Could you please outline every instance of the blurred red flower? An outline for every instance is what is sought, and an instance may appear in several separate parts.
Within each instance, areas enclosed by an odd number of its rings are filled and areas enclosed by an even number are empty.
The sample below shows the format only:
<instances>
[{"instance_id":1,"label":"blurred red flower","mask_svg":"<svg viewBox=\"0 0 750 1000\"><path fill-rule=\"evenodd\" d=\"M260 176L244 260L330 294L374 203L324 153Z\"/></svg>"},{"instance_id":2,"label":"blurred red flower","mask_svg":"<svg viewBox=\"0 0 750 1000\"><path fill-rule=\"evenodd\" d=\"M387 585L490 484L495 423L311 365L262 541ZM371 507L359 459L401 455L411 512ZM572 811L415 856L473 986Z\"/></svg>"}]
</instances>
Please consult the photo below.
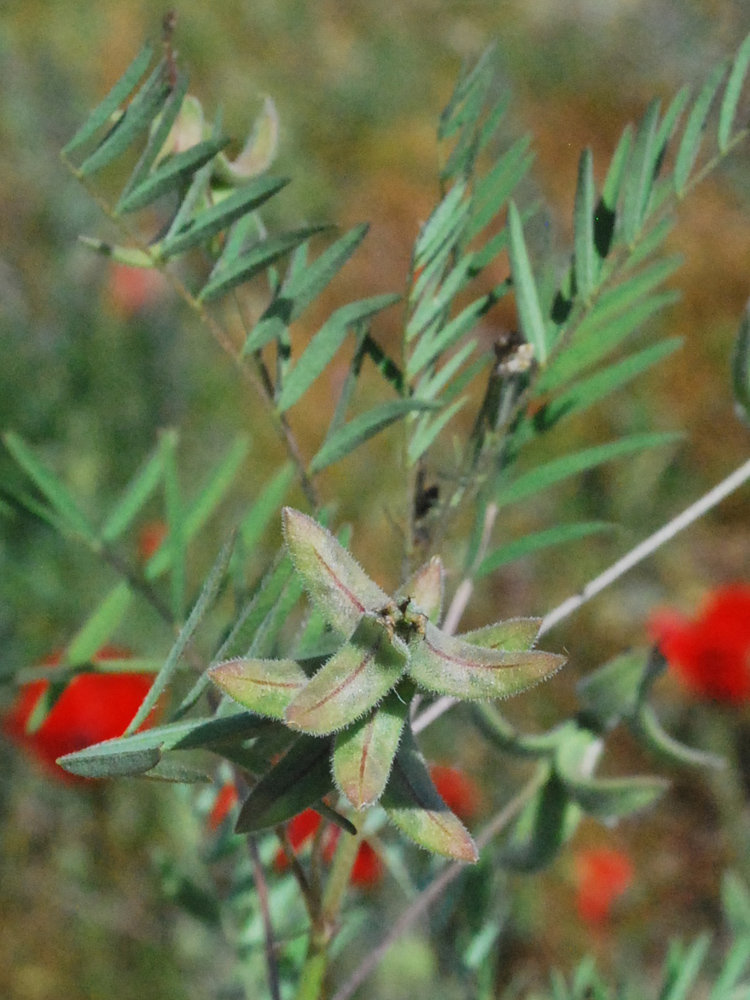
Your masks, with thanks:
<instances>
[{"instance_id":1,"label":"blurred red flower","mask_svg":"<svg viewBox=\"0 0 750 1000\"><path fill-rule=\"evenodd\" d=\"M575 865L577 888L576 904L579 916L587 923L594 925L604 923L609 916L613 902L623 894L632 882L634 872L632 863L628 856L619 850L608 848L596 848L579 851L575 858Z\"/></svg>"},{"instance_id":2,"label":"blurred red flower","mask_svg":"<svg viewBox=\"0 0 750 1000\"><path fill-rule=\"evenodd\" d=\"M154 520L146 523L141 527L138 533L137 546L138 557L142 563L147 563L158 550L167 536L168 532L167 524L162 520Z\"/></svg>"},{"instance_id":3,"label":"blurred red flower","mask_svg":"<svg viewBox=\"0 0 750 1000\"><path fill-rule=\"evenodd\" d=\"M659 646L670 667L686 688L699 697L720 702L739 703L750 699L750 584L731 584L715 589L694 619L690 620L671 610L656 611L650 618L648 629L651 637Z\"/></svg>"},{"instance_id":4,"label":"blurred red flower","mask_svg":"<svg viewBox=\"0 0 750 1000\"><path fill-rule=\"evenodd\" d=\"M111 266L107 286L107 297L114 311L122 318L129 318L145 309L154 305L164 296L167 286L164 278L156 269L135 267L113 262Z\"/></svg>"},{"instance_id":5,"label":"blurred red flower","mask_svg":"<svg viewBox=\"0 0 750 1000\"><path fill-rule=\"evenodd\" d=\"M32 733L26 733L27 723L39 700L49 687L49 680L37 680L22 686L14 703L2 719L2 730L8 737L42 765L45 770L59 780L73 782L86 780L71 775L56 764L56 758L104 740L121 736L146 695L153 680L153 675L146 673L83 673L73 678L38 729ZM101 648L93 659L97 662L130 658L131 654L128 650L108 645ZM42 666L57 666L62 654L55 653L45 659ZM154 712L142 728L154 723Z\"/></svg>"},{"instance_id":6,"label":"blurred red flower","mask_svg":"<svg viewBox=\"0 0 750 1000\"><path fill-rule=\"evenodd\" d=\"M444 765L431 765L430 770L431 778L438 792L448 807L462 820L471 820L477 813L481 803L481 792L478 785L467 775L461 769Z\"/></svg>"},{"instance_id":7,"label":"blurred red flower","mask_svg":"<svg viewBox=\"0 0 750 1000\"><path fill-rule=\"evenodd\" d=\"M361 888L371 888L381 880L383 872L382 863L377 853L368 842L364 841L360 844L351 872L350 883ZM291 820L287 825L287 835L292 848L297 851L316 833L322 821L322 817L312 809L306 809ZM332 859L341 831L335 826L325 832L322 855L324 862L329 863ZM274 866L279 873L289 868L289 862L284 851L280 849L275 857Z\"/></svg>"},{"instance_id":8,"label":"blurred red flower","mask_svg":"<svg viewBox=\"0 0 750 1000\"><path fill-rule=\"evenodd\" d=\"M238 801L239 797L236 787L232 781L225 783L219 790L217 794L207 820L209 828L213 831L217 830L228 816Z\"/></svg>"}]
</instances>

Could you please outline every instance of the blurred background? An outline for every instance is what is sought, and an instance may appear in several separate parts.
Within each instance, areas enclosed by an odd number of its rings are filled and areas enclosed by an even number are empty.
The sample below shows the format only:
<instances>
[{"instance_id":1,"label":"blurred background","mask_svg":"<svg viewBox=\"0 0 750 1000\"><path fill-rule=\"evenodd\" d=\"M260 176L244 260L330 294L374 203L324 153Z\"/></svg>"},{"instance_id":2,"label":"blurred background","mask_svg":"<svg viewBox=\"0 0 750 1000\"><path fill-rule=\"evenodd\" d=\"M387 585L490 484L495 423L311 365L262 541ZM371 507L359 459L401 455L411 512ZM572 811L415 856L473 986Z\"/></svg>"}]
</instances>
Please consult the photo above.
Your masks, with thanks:
<instances>
[{"instance_id":1,"label":"blurred background","mask_svg":"<svg viewBox=\"0 0 750 1000\"><path fill-rule=\"evenodd\" d=\"M494 42L503 84L512 96L508 135L532 132L536 163L527 194L547 200L549 217L534 238L565 251L569 243L578 156L590 144L599 181L626 122L637 120L652 95L669 99L684 82L698 87L712 67L750 32L750 10L744 0L416 0L184 2L179 4L176 46L207 113L221 106L227 131L242 142L267 93L280 111L281 138L276 170L294 179L281 200L289 222L373 223L367 242L318 307L299 325L301 341L313 333L325 307L357 297L404 289L412 243L437 197L436 122L462 64ZM96 206L62 166L57 153L148 37L157 37L162 12L143 0L117 0L96 6L76 0L4 0L0 22L0 428L19 431L60 474L93 517L106 510L153 446L160 427L179 426L186 488L239 431L249 431L253 446L232 504L240 511L284 459L256 404L213 342L159 281L134 281L77 243L78 234L111 236ZM225 955L216 938L165 902L154 853L195 847L204 833L182 792L123 783L82 790L47 779L6 742L0 742L0 996L15 1000L214 997ZM652 332L682 335L685 347L607 406L570 425L546 447L569 450L643 428L685 431L683 446L606 466L507 522L510 535L579 515L619 521L624 533L571 552L525 560L494 576L467 612L466 627L514 614L543 614L748 457L748 433L733 416L728 367L733 340L750 288L750 147L745 147L686 202L669 245L686 259L672 284L683 298L658 319ZM634 883L608 926L595 932L573 917L574 879L570 850L543 877L513 881L513 930L504 939L505 985L518 973L532 984L593 948L606 968L634 953L657 959L669 935L717 923L719 876L727 864L741 865L745 787L740 769L719 779L678 771L666 806L612 830L583 824L575 844L616 846L634 858ZM647 613L661 603L692 611L707 591L725 581L750 579L750 501L746 488L550 635L547 645L572 657L563 675L509 707L515 720L533 729L549 725L571 708L574 680L623 648L644 642ZM13 673L65 644L113 577L109 569L10 505L0 521L0 672ZM353 548L384 585L398 580L398 542L388 506L399 482L385 437L324 476L322 490L357 527ZM693 705L668 678L660 689L667 718L693 741L738 752L745 742L745 713ZM516 780L513 769L503 776L477 736L456 739L456 724L433 727L424 742L432 758L459 762L483 784L487 811L503 802ZM445 996L464 996L434 955L414 939L407 954L395 954L364 996L401 997L406 974L413 997L427 996L435 976L445 974ZM332 383L323 381L293 425L308 456L325 430ZM140 621L121 640L140 654L167 641L156 622ZM647 770L655 765L623 736L612 770ZM211 560L223 526L213 522L196 547L195 579ZM3 451L0 481L17 488L23 477ZM386 345L398 336L396 312L375 331ZM399 906L383 887L379 930ZM269 555L280 542L276 532L263 542Z\"/></svg>"}]
</instances>

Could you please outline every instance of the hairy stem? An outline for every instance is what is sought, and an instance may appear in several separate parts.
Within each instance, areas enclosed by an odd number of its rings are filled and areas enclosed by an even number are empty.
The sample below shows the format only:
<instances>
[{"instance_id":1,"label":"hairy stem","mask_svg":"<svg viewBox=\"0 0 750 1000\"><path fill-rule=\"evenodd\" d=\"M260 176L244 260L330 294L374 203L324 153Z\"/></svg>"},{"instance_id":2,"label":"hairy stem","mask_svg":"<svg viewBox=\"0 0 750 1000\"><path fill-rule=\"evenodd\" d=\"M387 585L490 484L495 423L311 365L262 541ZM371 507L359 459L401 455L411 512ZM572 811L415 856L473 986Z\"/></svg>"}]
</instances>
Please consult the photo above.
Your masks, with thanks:
<instances>
[{"instance_id":1,"label":"hairy stem","mask_svg":"<svg viewBox=\"0 0 750 1000\"><path fill-rule=\"evenodd\" d=\"M264 944L270 996L271 1000L281 1000L280 982L274 932L271 918L269 901L268 888L256 841L253 836L248 836L247 843L252 866L264 933Z\"/></svg>"}]
</instances>

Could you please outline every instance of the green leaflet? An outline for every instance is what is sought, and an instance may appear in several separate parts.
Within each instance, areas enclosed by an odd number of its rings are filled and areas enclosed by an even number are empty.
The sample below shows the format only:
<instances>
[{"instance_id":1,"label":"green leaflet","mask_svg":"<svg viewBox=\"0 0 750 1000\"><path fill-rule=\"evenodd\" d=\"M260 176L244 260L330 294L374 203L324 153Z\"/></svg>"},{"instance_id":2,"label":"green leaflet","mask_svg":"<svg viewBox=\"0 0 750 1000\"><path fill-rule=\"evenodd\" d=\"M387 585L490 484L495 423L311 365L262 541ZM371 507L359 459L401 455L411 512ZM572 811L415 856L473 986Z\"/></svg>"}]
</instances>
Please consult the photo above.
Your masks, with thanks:
<instances>
[{"instance_id":1,"label":"green leaflet","mask_svg":"<svg viewBox=\"0 0 750 1000\"><path fill-rule=\"evenodd\" d=\"M746 423L750 422L750 302L745 308L740 324L731 360L731 371L732 385L735 401L735 407L738 414Z\"/></svg>"},{"instance_id":2,"label":"green leaflet","mask_svg":"<svg viewBox=\"0 0 750 1000\"><path fill-rule=\"evenodd\" d=\"M407 456L410 465L414 466L431 446L440 433L453 417L468 402L469 396L462 396L452 404L444 409L442 413L432 419L427 415L422 416L419 420L414 432L409 441L407 451Z\"/></svg>"},{"instance_id":3,"label":"green leaflet","mask_svg":"<svg viewBox=\"0 0 750 1000\"><path fill-rule=\"evenodd\" d=\"M413 353L408 357L406 369L408 377L413 378L423 369L437 360L442 353L450 349L475 327L478 322L501 297L505 292L504 285L467 305L458 315L444 325L438 325L434 332L426 331L420 338Z\"/></svg>"},{"instance_id":4,"label":"green leaflet","mask_svg":"<svg viewBox=\"0 0 750 1000\"><path fill-rule=\"evenodd\" d=\"M121 581L110 591L69 644L63 657L63 662L75 667L84 664L91 660L96 653L110 638L130 606L133 595L127 582Z\"/></svg>"},{"instance_id":5,"label":"green leaflet","mask_svg":"<svg viewBox=\"0 0 750 1000\"><path fill-rule=\"evenodd\" d=\"M197 719L155 727L134 735L108 740L67 755L59 759L60 766L72 773L88 777L114 777L126 767L131 774L151 769L160 758L162 750L208 748L217 747L233 740L243 740L254 737L268 727L269 723L245 712L221 718L211 719ZM142 766L140 770L135 771L139 761ZM118 763L122 757L126 763Z\"/></svg>"},{"instance_id":6,"label":"green leaflet","mask_svg":"<svg viewBox=\"0 0 750 1000\"><path fill-rule=\"evenodd\" d=\"M735 57L726 87L720 110L718 133L718 143L720 152L725 153L729 144L736 111L742 89L750 62L750 34L744 40L740 46Z\"/></svg>"},{"instance_id":7,"label":"green leaflet","mask_svg":"<svg viewBox=\"0 0 750 1000\"><path fill-rule=\"evenodd\" d=\"M612 214L616 211L625 177L633 139L633 127L630 123L623 132L611 160L602 190L601 202ZM601 257L606 256L607 251L602 252L597 238L597 246Z\"/></svg>"},{"instance_id":8,"label":"green leaflet","mask_svg":"<svg viewBox=\"0 0 750 1000\"><path fill-rule=\"evenodd\" d=\"M418 336L424 336L439 329L444 322L454 298L470 279L473 256L469 254L459 259L446 275L436 271L434 276L435 280L425 290L408 320L405 335L408 343Z\"/></svg>"},{"instance_id":9,"label":"green leaflet","mask_svg":"<svg viewBox=\"0 0 750 1000\"><path fill-rule=\"evenodd\" d=\"M550 428L566 416L583 411L621 388L637 376L670 355L682 345L682 338L671 338L653 345L629 356L617 363L609 366L589 377L571 385L567 390L547 404L543 412L542 421L545 428Z\"/></svg>"},{"instance_id":10,"label":"green leaflet","mask_svg":"<svg viewBox=\"0 0 750 1000\"><path fill-rule=\"evenodd\" d=\"M235 659L218 663L209 670L210 679L235 701L259 715L282 720L289 703L308 681L307 675L296 661L287 659L276 660L260 659Z\"/></svg>"},{"instance_id":11,"label":"green leaflet","mask_svg":"<svg viewBox=\"0 0 750 1000\"><path fill-rule=\"evenodd\" d=\"M337 735L332 758L333 776L337 786L357 810L371 806L380 798L387 784L409 707L409 700L401 696L398 691L393 691L372 712Z\"/></svg>"},{"instance_id":12,"label":"green leaflet","mask_svg":"<svg viewBox=\"0 0 750 1000\"><path fill-rule=\"evenodd\" d=\"M310 517L286 506L281 513L285 539L292 560L314 604L319 608L331 625L346 637L351 635L365 612L379 609L388 605L389 597L364 572L348 551L324 528Z\"/></svg>"},{"instance_id":13,"label":"green leaflet","mask_svg":"<svg viewBox=\"0 0 750 1000\"><path fill-rule=\"evenodd\" d=\"M279 762L271 768L251 791L240 812L235 829L236 833L252 833L280 825L320 800L333 789L329 763L331 741L300 735Z\"/></svg>"},{"instance_id":14,"label":"green leaflet","mask_svg":"<svg viewBox=\"0 0 750 1000\"><path fill-rule=\"evenodd\" d=\"M183 227L173 235L169 234L159 246L159 257L164 261L205 242L218 233L226 229L239 218L259 207L282 189L289 182L285 179L273 178L261 178L247 186L233 192L213 206L205 209L185 223Z\"/></svg>"},{"instance_id":15,"label":"green leaflet","mask_svg":"<svg viewBox=\"0 0 750 1000\"><path fill-rule=\"evenodd\" d=\"M593 172L593 153L587 148L582 152L579 162L577 184L574 209L574 266L577 292L587 303L597 282L598 265L594 235L594 210L595 190Z\"/></svg>"},{"instance_id":16,"label":"green leaflet","mask_svg":"<svg viewBox=\"0 0 750 1000\"><path fill-rule=\"evenodd\" d=\"M64 486L57 477L38 461L32 451L18 434L9 430L3 436L3 441L13 457L34 482L50 503L59 516L62 525L68 532L82 536L90 543L96 545L97 541L95 531Z\"/></svg>"},{"instance_id":17,"label":"green leaflet","mask_svg":"<svg viewBox=\"0 0 750 1000\"><path fill-rule=\"evenodd\" d=\"M606 522L583 522L579 523L559 525L553 528L529 534L494 550L485 557L474 574L476 580L512 562L548 548L578 540L593 534L614 530L614 526Z\"/></svg>"},{"instance_id":18,"label":"green leaflet","mask_svg":"<svg viewBox=\"0 0 750 1000\"><path fill-rule=\"evenodd\" d=\"M467 123L467 114L463 107L464 103L476 88L486 89L488 81L492 79L493 74L492 69L495 50L495 46L489 46L482 54L474 67L470 70L463 69L457 81L452 95L440 116L437 132L439 142L449 138ZM476 124L475 112L472 118Z\"/></svg>"},{"instance_id":19,"label":"green leaflet","mask_svg":"<svg viewBox=\"0 0 750 1000\"><path fill-rule=\"evenodd\" d=\"M534 647L542 620L541 618L531 618L519 617L501 621L461 634L458 638L473 645L482 646L492 649L501 649L507 651L518 651L529 650Z\"/></svg>"},{"instance_id":20,"label":"green leaflet","mask_svg":"<svg viewBox=\"0 0 750 1000\"><path fill-rule=\"evenodd\" d=\"M172 128L180 113L187 93L188 78L186 73L180 71L175 89L170 94L161 113L153 123L147 143L137 164L125 186L115 209L115 215L122 211L122 205L134 189L146 181L152 168L161 154Z\"/></svg>"},{"instance_id":21,"label":"green leaflet","mask_svg":"<svg viewBox=\"0 0 750 1000\"><path fill-rule=\"evenodd\" d=\"M335 311L311 340L295 367L287 376L277 403L278 412L283 412L296 403L325 369L341 346L350 328L368 319L399 301L400 295L388 294L373 297L343 306Z\"/></svg>"},{"instance_id":22,"label":"green leaflet","mask_svg":"<svg viewBox=\"0 0 750 1000\"><path fill-rule=\"evenodd\" d=\"M486 703L472 705L472 717L480 731L501 751L518 757L535 758L549 758L553 754L561 736L560 729L541 734L528 734L520 732L505 719L492 704Z\"/></svg>"},{"instance_id":23,"label":"green leaflet","mask_svg":"<svg viewBox=\"0 0 750 1000\"><path fill-rule=\"evenodd\" d=\"M645 449L674 443L681 439L681 435L676 433L651 433L633 435L611 442L566 455L541 465L517 477L514 481L501 484L495 491L494 499L496 504L501 507L524 500L570 477L601 464Z\"/></svg>"},{"instance_id":24,"label":"green leaflet","mask_svg":"<svg viewBox=\"0 0 750 1000\"><path fill-rule=\"evenodd\" d=\"M200 594L187 620L181 630L163 666L157 675L146 697L125 731L125 735L130 735L144 722L171 680L184 651L217 595L228 568L234 544L234 535L223 546L206 579Z\"/></svg>"},{"instance_id":25,"label":"green leaflet","mask_svg":"<svg viewBox=\"0 0 750 1000\"><path fill-rule=\"evenodd\" d=\"M653 99L649 104L636 136L632 154L628 165L624 188L624 197L622 218L623 234L627 243L632 244L640 232L653 186L655 168L659 153L655 143L659 119L660 103L659 99Z\"/></svg>"},{"instance_id":26,"label":"green leaflet","mask_svg":"<svg viewBox=\"0 0 750 1000\"><path fill-rule=\"evenodd\" d=\"M464 343L458 351L434 374L425 373L416 386L415 393L419 398L427 400L434 400L475 350L477 343L476 338ZM486 355L480 359L477 359L471 367L472 369L479 365L477 371L484 367L490 356ZM461 374L461 378L465 378L465 372ZM441 401L446 402L445 396Z\"/></svg>"},{"instance_id":27,"label":"green leaflet","mask_svg":"<svg viewBox=\"0 0 750 1000\"><path fill-rule=\"evenodd\" d=\"M468 207L464 200L468 185L463 181L457 181L450 189L434 210L423 227L416 242L414 252L414 272L424 269L440 250L454 245L460 231L465 223ZM416 280L412 291L415 298L421 296L421 291Z\"/></svg>"},{"instance_id":28,"label":"green leaflet","mask_svg":"<svg viewBox=\"0 0 750 1000\"><path fill-rule=\"evenodd\" d=\"M716 981L708 1000L730 1000L738 995L736 991L740 979L745 976L750 958L750 938L746 935L738 940L732 945L722 969Z\"/></svg>"},{"instance_id":29,"label":"green leaflet","mask_svg":"<svg viewBox=\"0 0 750 1000\"><path fill-rule=\"evenodd\" d=\"M208 302L216 300L240 284L249 281L258 274L264 271L273 263L302 244L312 236L324 230L328 227L318 226L296 230L258 241L245 252L241 254L222 256L213 270L206 284L198 295L199 301ZM252 215L242 217L235 226L235 230L245 219L252 220Z\"/></svg>"},{"instance_id":30,"label":"green leaflet","mask_svg":"<svg viewBox=\"0 0 750 1000\"><path fill-rule=\"evenodd\" d=\"M632 271L645 261L663 244L675 226L677 217L668 215L646 231L639 240L635 248L622 263L622 273L626 274ZM667 182L663 180L662 184Z\"/></svg>"},{"instance_id":31,"label":"green leaflet","mask_svg":"<svg viewBox=\"0 0 750 1000\"><path fill-rule=\"evenodd\" d=\"M674 942L678 949L672 948L665 970L665 980L659 993L660 1000L686 1000L688 994L696 982L702 965L707 955L711 940L710 934L702 934L695 941L691 947L685 950L680 942Z\"/></svg>"},{"instance_id":32,"label":"green leaflet","mask_svg":"<svg viewBox=\"0 0 750 1000\"><path fill-rule=\"evenodd\" d=\"M403 674L407 660L406 646L396 637L391 636L385 624L375 615L366 612L361 618L351 638L315 675L289 705L285 714L287 724L292 728L316 735L326 735L341 729L357 720L380 701L395 685Z\"/></svg>"},{"instance_id":33,"label":"green leaflet","mask_svg":"<svg viewBox=\"0 0 750 1000\"><path fill-rule=\"evenodd\" d=\"M639 708L637 715L630 720L631 727L642 742L650 749L665 759L678 764L719 768L726 767L726 759L690 747L674 739L662 727L652 707L645 702Z\"/></svg>"},{"instance_id":34,"label":"green leaflet","mask_svg":"<svg viewBox=\"0 0 750 1000\"><path fill-rule=\"evenodd\" d=\"M173 430L162 432L161 441L163 460L163 478L164 496L168 535L166 545L161 547L169 550L170 570L170 583L172 614L175 622L182 622L185 599L187 550L188 540L185 532L184 507L181 495L177 463L177 432ZM155 560L160 553L151 558ZM150 560L146 575L151 565Z\"/></svg>"},{"instance_id":35,"label":"green leaflet","mask_svg":"<svg viewBox=\"0 0 750 1000\"><path fill-rule=\"evenodd\" d=\"M413 398L396 400L381 404L358 416L334 431L325 441L310 463L309 470L310 474L316 474L335 462L339 461L363 443L410 412L437 408L434 403Z\"/></svg>"},{"instance_id":36,"label":"green leaflet","mask_svg":"<svg viewBox=\"0 0 750 1000\"><path fill-rule=\"evenodd\" d=\"M185 513L182 528L185 545L192 540L211 516L222 501L237 475L250 447L250 439L244 435L239 435L212 472L208 480L195 500ZM146 565L145 572L146 580L155 580L172 565L172 552L169 538L166 544L162 545Z\"/></svg>"},{"instance_id":37,"label":"green leaflet","mask_svg":"<svg viewBox=\"0 0 750 1000\"><path fill-rule=\"evenodd\" d=\"M746 938L746 942L750 945L750 892L745 882L737 873L730 870L725 873L722 879L721 893L722 905L727 922L733 933L742 935Z\"/></svg>"},{"instance_id":38,"label":"green leaflet","mask_svg":"<svg viewBox=\"0 0 750 1000\"><path fill-rule=\"evenodd\" d=\"M419 846L429 851L461 861L476 863L479 856L473 839L458 818L448 809L432 783L427 766L418 748L410 727L406 726L394 763L390 778L381 799L381 803L390 821Z\"/></svg>"},{"instance_id":39,"label":"green leaflet","mask_svg":"<svg viewBox=\"0 0 750 1000\"><path fill-rule=\"evenodd\" d=\"M563 785L547 763L540 767L548 773L548 778L516 819L506 840L500 848L498 862L503 867L528 873L538 871L552 862L560 849L573 835L580 821L582 814L580 807L570 800Z\"/></svg>"},{"instance_id":40,"label":"green leaflet","mask_svg":"<svg viewBox=\"0 0 750 1000\"><path fill-rule=\"evenodd\" d=\"M85 177L107 166L123 153L151 124L163 107L171 91L166 72L166 63L163 59L155 68L150 76L133 98L122 116L91 155L85 159L78 169L78 175Z\"/></svg>"},{"instance_id":41,"label":"green leaflet","mask_svg":"<svg viewBox=\"0 0 750 1000\"><path fill-rule=\"evenodd\" d=\"M728 60L723 60L712 72L697 97L688 119L677 154L674 170L674 178L675 188L678 198L684 195L685 189L702 144L703 133L710 108L726 72Z\"/></svg>"},{"instance_id":42,"label":"green leaflet","mask_svg":"<svg viewBox=\"0 0 750 1000\"><path fill-rule=\"evenodd\" d=\"M67 155L86 143L111 117L136 88L151 62L154 52L151 44L146 44L123 74L100 103L91 113L83 125L63 149L63 154Z\"/></svg>"},{"instance_id":43,"label":"green leaflet","mask_svg":"<svg viewBox=\"0 0 750 1000\"><path fill-rule=\"evenodd\" d=\"M533 346L536 359L543 366L547 359L547 336L539 299L524 238L521 219L514 202L510 201L508 209L508 225L510 244L509 250L513 282L521 326L526 340Z\"/></svg>"},{"instance_id":44,"label":"green leaflet","mask_svg":"<svg viewBox=\"0 0 750 1000\"><path fill-rule=\"evenodd\" d=\"M571 798L588 814L603 819L611 819L626 816L650 806L669 788L669 781L654 777L635 777L604 779L591 778L590 755L598 756L603 742L589 731L573 726L567 728L555 751L555 767L557 774Z\"/></svg>"},{"instance_id":45,"label":"green leaflet","mask_svg":"<svg viewBox=\"0 0 750 1000\"><path fill-rule=\"evenodd\" d=\"M360 224L352 229L320 254L312 263L294 267L295 259L278 296L273 300L249 335L242 349L243 355L259 350L280 335L282 331L297 319L311 302L315 300L347 262L365 238L370 227L366 224Z\"/></svg>"},{"instance_id":46,"label":"green leaflet","mask_svg":"<svg viewBox=\"0 0 750 1000\"><path fill-rule=\"evenodd\" d=\"M595 310L588 319L584 320L565 351L557 355L546 371L542 374L537 387L538 392L551 391L558 388L588 368L592 367L613 351L626 339L661 309L679 300L680 294L676 291L667 291L654 295L648 295L625 307L625 312L618 307L617 314L610 318L600 317Z\"/></svg>"},{"instance_id":47,"label":"green leaflet","mask_svg":"<svg viewBox=\"0 0 750 1000\"><path fill-rule=\"evenodd\" d=\"M425 628L424 638L415 638L410 645L408 673L420 686L428 690L466 700L478 700L509 697L534 685L557 671L565 661L565 657L541 651L510 651L478 646L459 637L447 636L428 622Z\"/></svg>"},{"instance_id":48,"label":"green leaflet","mask_svg":"<svg viewBox=\"0 0 750 1000\"><path fill-rule=\"evenodd\" d=\"M158 486L162 475L162 452L157 448L152 455L129 483L120 499L107 518L101 531L101 540L106 543L113 543L125 532Z\"/></svg>"},{"instance_id":49,"label":"green leaflet","mask_svg":"<svg viewBox=\"0 0 750 1000\"><path fill-rule=\"evenodd\" d=\"M295 477L295 471L293 463L289 461L282 466L273 477L266 484L257 500L253 503L249 511L240 524L239 531L240 537L247 553L252 553L269 524L271 519L275 517Z\"/></svg>"},{"instance_id":50,"label":"green leaflet","mask_svg":"<svg viewBox=\"0 0 750 1000\"><path fill-rule=\"evenodd\" d=\"M471 209L471 216L464 236L467 241L471 240L489 224L498 214L510 195L529 170L534 160L534 154L528 152L532 136L526 135L517 140L509 150L501 156L497 162L487 174L475 183Z\"/></svg>"},{"instance_id":51,"label":"green leaflet","mask_svg":"<svg viewBox=\"0 0 750 1000\"><path fill-rule=\"evenodd\" d=\"M632 716L642 701L644 680L648 664L648 651L644 649L636 649L613 658L580 680L577 685L577 694L587 713L591 714L604 729L610 728L622 719Z\"/></svg>"},{"instance_id":52,"label":"green leaflet","mask_svg":"<svg viewBox=\"0 0 750 1000\"><path fill-rule=\"evenodd\" d=\"M229 137L216 140L206 140L178 154L171 156L141 183L119 201L117 211L122 215L144 208L169 192L184 185L189 178L210 161L230 142Z\"/></svg>"},{"instance_id":53,"label":"green leaflet","mask_svg":"<svg viewBox=\"0 0 750 1000\"><path fill-rule=\"evenodd\" d=\"M393 599L396 604L400 604L404 600L409 600L413 606L435 624L440 620L444 593L444 570L442 562L439 556L433 556L428 562L415 571L409 579L395 593Z\"/></svg>"}]
</instances>

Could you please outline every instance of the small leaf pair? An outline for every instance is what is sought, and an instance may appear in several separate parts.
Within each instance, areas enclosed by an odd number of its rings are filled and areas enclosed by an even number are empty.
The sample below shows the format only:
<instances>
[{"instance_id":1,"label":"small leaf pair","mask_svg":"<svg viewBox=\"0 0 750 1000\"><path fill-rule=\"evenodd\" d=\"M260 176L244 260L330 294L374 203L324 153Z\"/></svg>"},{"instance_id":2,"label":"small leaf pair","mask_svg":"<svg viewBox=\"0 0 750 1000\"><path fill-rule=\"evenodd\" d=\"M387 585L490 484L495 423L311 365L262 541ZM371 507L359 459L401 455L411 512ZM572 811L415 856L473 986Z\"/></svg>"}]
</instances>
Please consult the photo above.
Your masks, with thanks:
<instances>
[{"instance_id":1,"label":"small leaf pair","mask_svg":"<svg viewBox=\"0 0 750 1000\"><path fill-rule=\"evenodd\" d=\"M505 621L461 636L448 636L437 627L442 606L443 568L437 557L418 570L391 598L373 582L337 540L312 518L290 508L283 509L284 532L290 557L318 612L343 639L341 647L309 678L306 668L311 661L247 659L230 660L211 669L212 680L235 700L255 713L279 720L305 737L294 746L320 759L330 753L332 778L324 792L323 781L305 782L303 761L299 761L300 782L310 792L293 795L295 809L307 808L335 785L358 810L381 800L390 818L408 837L432 851L463 860L476 860L476 849L467 831L440 799L406 720L417 686L427 691L473 701L509 697L547 677L562 665L564 657L530 649L538 631L538 620ZM283 759L247 799L240 821L240 829L256 829L267 824L267 805L262 795L290 770Z\"/></svg>"}]
</instances>

